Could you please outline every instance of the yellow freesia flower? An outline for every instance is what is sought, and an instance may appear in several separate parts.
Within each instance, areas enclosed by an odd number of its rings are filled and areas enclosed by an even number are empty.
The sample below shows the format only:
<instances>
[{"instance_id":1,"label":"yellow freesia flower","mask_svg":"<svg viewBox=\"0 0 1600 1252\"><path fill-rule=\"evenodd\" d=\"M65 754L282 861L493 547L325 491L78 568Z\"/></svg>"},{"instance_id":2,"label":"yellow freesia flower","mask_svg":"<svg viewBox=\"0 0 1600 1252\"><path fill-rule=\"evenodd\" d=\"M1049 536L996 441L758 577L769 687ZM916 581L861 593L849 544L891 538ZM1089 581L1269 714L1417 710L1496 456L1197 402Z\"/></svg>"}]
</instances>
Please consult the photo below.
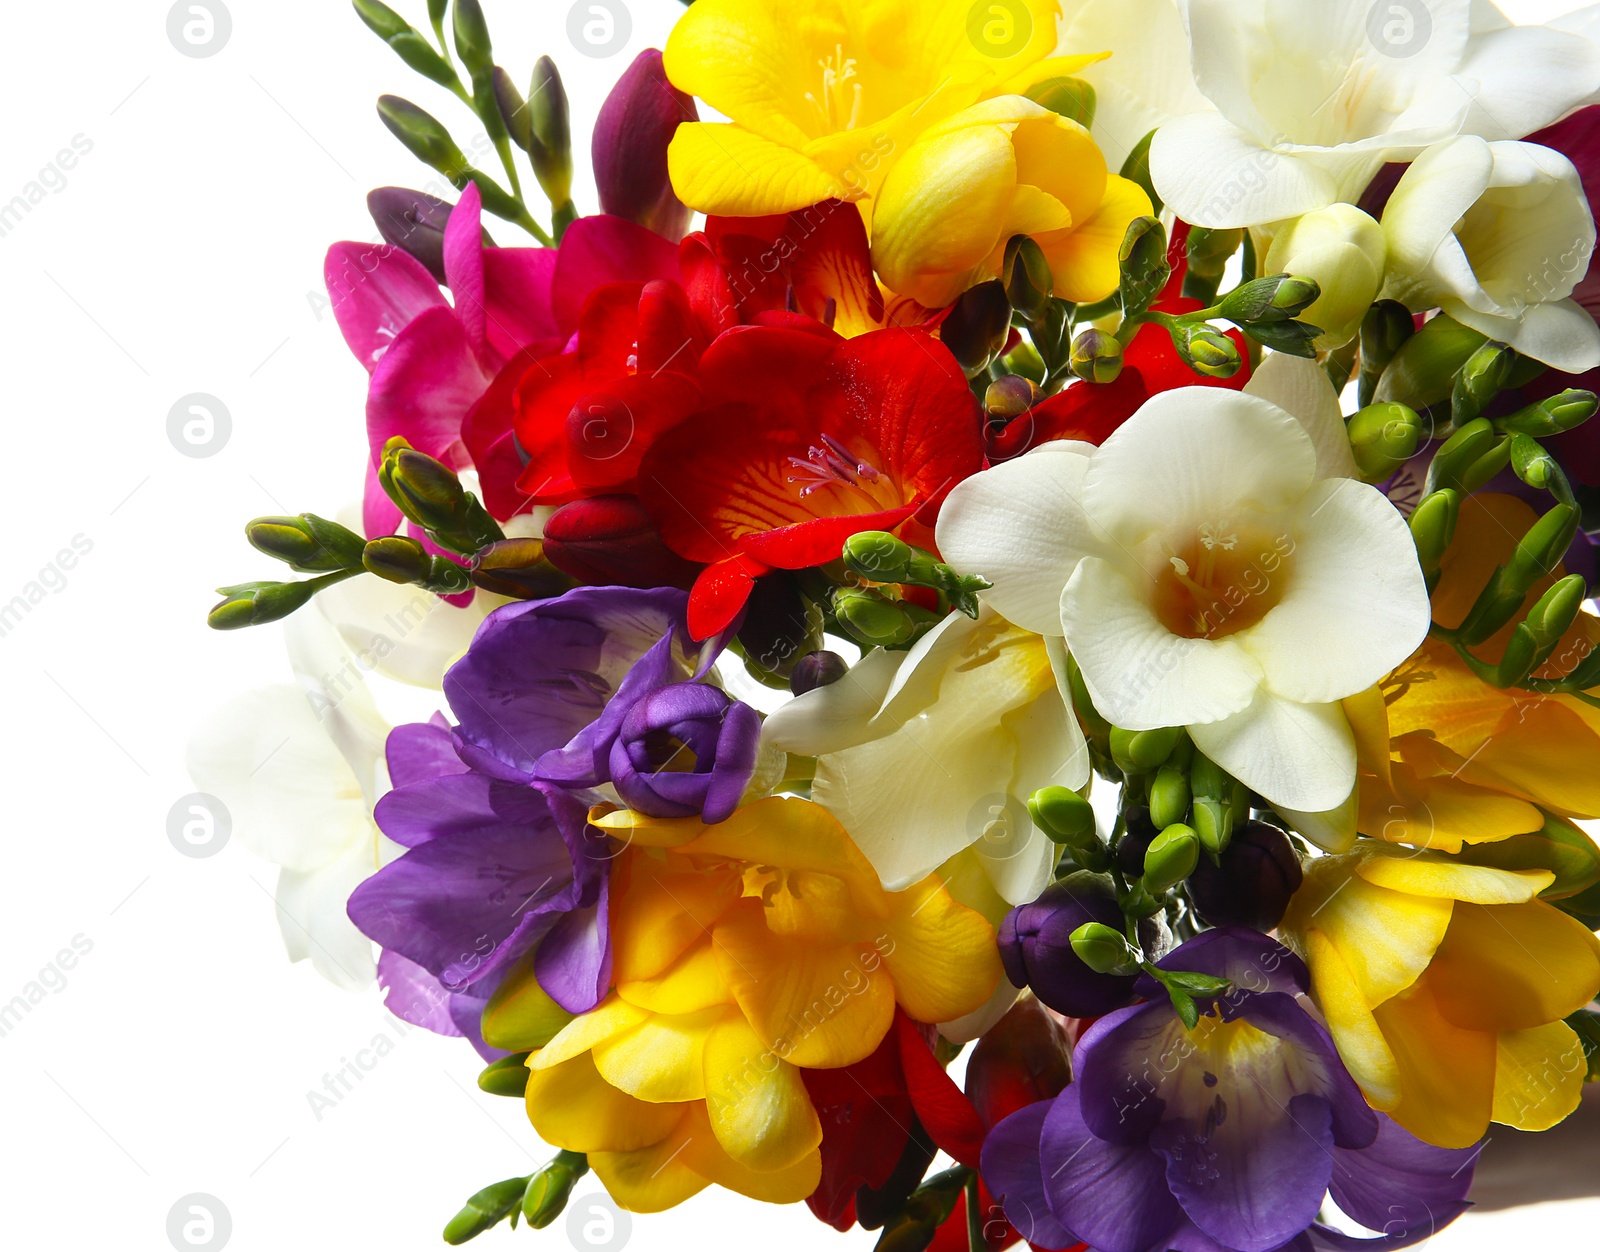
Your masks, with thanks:
<instances>
[{"instance_id":1,"label":"yellow freesia flower","mask_svg":"<svg viewBox=\"0 0 1600 1252\"><path fill-rule=\"evenodd\" d=\"M1500 689L1476 676L1448 644L1432 639L1377 688L1343 702L1357 739L1360 769L1357 829L1369 836L1456 853L1466 844L1494 841L1542 829L1545 811L1580 820L1600 817L1600 710L1574 698ZM1487 493L1463 502L1455 543L1450 547L1433 600L1435 621L1457 626L1496 567L1508 560L1517 540L1536 521L1533 509L1514 497ZM1600 644L1600 621L1582 613L1541 675L1558 677ZM1510 625L1473 651L1485 661L1499 661L1511 632ZM1529 592L1530 606L1565 570L1558 569Z\"/></svg>"},{"instance_id":2,"label":"yellow freesia flower","mask_svg":"<svg viewBox=\"0 0 1600 1252\"><path fill-rule=\"evenodd\" d=\"M792 211L828 199L856 201L873 195L890 167L922 131L981 100L1024 91L1045 78L1072 74L1104 55L1054 57L1059 0L998 0L986 6L969 0L698 0L675 25L665 51L665 68L672 83L732 120L728 122L680 124L669 152L669 173L680 200L696 210L731 216L758 216Z\"/></svg>"},{"instance_id":3,"label":"yellow freesia flower","mask_svg":"<svg viewBox=\"0 0 1600 1252\"><path fill-rule=\"evenodd\" d=\"M1535 897L1555 880L1547 870L1509 870L1476 866L1433 852L1415 852L1368 841L1349 854L1314 859L1279 929L1284 941L1309 963L1316 1000L1347 1066L1371 1103L1421 1139L1446 1148L1468 1147L1484 1134L1491 1120L1526 1130L1545 1130L1577 1107L1586 1071L1582 1045L1562 1019L1589 1003L1600 990L1600 940L1577 921Z\"/></svg>"},{"instance_id":4,"label":"yellow freesia flower","mask_svg":"<svg viewBox=\"0 0 1600 1252\"><path fill-rule=\"evenodd\" d=\"M976 104L924 132L892 168L877 198L872 217L872 259L888 287L933 308L945 306L974 284L999 276L1007 242L1015 235L1033 236L1050 264L1057 297L1077 302L1097 302L1116 290L1119 282L1119 250L1130 222L1153 211L1148 195L1136 183L1108 173L1105 161L1086 128L1023 97L1012 95Z\"/></svg>"},{"instance_id":5,"label":"yellow freesia flower","mask_svg":"<svg viewBox=\"0 0 1600 1252\"><path fill-rule=\"evenodd\" d=\"M613 865L611 904L614 992L593 1011L575 1019L528 1058L527 1111L535 1129L548 1143L584 1153L614 1199L629 1210L653 1211L676 1205L712 1182L771 1203L801 1201L816 1188L820 1175L821 1128L799 1070L847 1066L870 1055L889 1031L897 1003L916 1021L941 1022L974 1011L990 997L1002 977L993 928L981 915L955 902L936 875L900 892L888 892L838 822L820 806L801 799L773 798L750 803L718 826L620 811L594 820L629 845Z\"/></svg>"}]
</instances>

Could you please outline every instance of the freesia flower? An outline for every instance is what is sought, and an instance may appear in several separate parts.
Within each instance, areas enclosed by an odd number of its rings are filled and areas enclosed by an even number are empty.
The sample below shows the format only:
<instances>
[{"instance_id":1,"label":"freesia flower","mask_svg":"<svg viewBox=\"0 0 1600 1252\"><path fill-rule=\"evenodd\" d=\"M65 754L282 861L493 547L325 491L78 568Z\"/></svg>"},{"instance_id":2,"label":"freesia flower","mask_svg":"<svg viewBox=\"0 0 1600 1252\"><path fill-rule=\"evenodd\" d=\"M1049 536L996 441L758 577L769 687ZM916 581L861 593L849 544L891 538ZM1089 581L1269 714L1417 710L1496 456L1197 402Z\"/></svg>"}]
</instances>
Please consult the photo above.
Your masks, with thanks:
<instances>
[{"instance_id":1,"label":"freesia flower","mask_svg":"<svg viewBox=\"0 0 1600 1252\"><path fill-rule=\"evenodd\" d=\"M960 0L866 0L861 4L839 0L703 0L677 20L665 51L666 70L673 84L732 120L726 123L685 123L677 131L668 156L673 183L685 204L708 213L747 217L784 213L827 199L854 201L873 196L891 165L923 130L981 100L1020 91L1045 78L1072 73L1098 56L1049 57L1056 44L1056 0L1026 0L993 14Z\"/></svg>"},{"instance_id":2,"label":"freesia flower","mask_svg":"<svg viewBox=\"0 0 1600 1252\"><path fill-rule=\"evenodd\" d=\"M373 822L372 807L390 787L383 754L389 725L376 708L356 660L328 621L312 611L291 617L285 629L290 662L300 684L269 687L233 698L208 719L189 742L186 764L198 790L221 799L231 818L231 835L253 853L280 866L276 895L278 922L291 960L310 960L320 975L347 991L371 987L376 972L371 944L346 917L346 902L352 890L401 852Z\"/></svg>"},{"instance_id":3,"label":"freesia flower","mask_svg":"<svg viewBox=\"0 0 1600 1252\"><path fill-rule=\"evenodd\" d=\"M1114 1012L1094 1023L1079 1040L1073 1063L1074 1081L1052 1100L1031 1104L1002 1122L984 1143L982 1170L1013 1224L1036 1248L1063 1249L1085 1242L1102 1252L1144 1252L1153 1247L1226 1249L1230 1252L1266 1252L1286 1246L1403 1247L1421 1241L1466 1208L1473 1154L1429 1148L1371 1110L1344 1067L1327 1031L1297 1000L1310 986L1306 969L1292 953L1254 931L1223 929L1202 933L1158 964L1230 979L1235 985L1222 996L1204 999L1198 1026L1187 1030L1153 978L1142 979L1149 1002ZM1328 1192L1347 1214L1383 1236L1360 1241L1317 1223Z\"/></svg>"},{"instance_id":4,"label":"freesia flower","mask_svg":"<svg viewBox=\"0 0 1600 1252\"><path fill-rule=\"evenodd\" d=\"M886 892L842 828L820 806L799 799L767 799L747 805L719 825L616 811L594 822L626 844L614 868L614 993L593 1012L579 1017L528 1058L527 1110L534 1129L549 1143L584 1153L615 1201L639 1212L668 1208L714 1182L760 1199L789 1203L809 1196L820 1182L822 1129L799 1068L837 1068L871 1056L892 1027L897 1005L916 1021L955 1017L983 1003L1001 977L991 927L930 877L901 893Z\"/></svg>"},{"instance_id":5,"label":"freesia flower","mask_svg":"<svg viewBox=\"0 0 1600 1252\"><path fill-rule=\"evenodd\" d=\"M1026 801L1037 788L1052 785L1080 788L1089 781L1089 761L1081 730L1059 692L1044 640L986 609L977 623L954 612L905 652L872 650L839 681L807 692L770 714L762 731L765 744L818 759L812 797L838 818L891 891L909 886L970 846L1006 905L1032 900L1050 879L1057 849L1027 818Z\"/></svg>"},{"instance_id":6,"label":"freesia flower","mask_svg":"<svg viewBox=\"0 0 1600 1252\"><path fill-rule=\"evenodd\" d=\"M1432 145L1465 133L1493 140L1518 140L1584 103L1600 84L1600 47L1579 35L1538 27L1481 24L1475 20L1486 7L1469 0L1437 0L1425 6L1378 10L1365 0L1329 0L1309 7L1294 0L1190 0L1186 8L1194 79L1215 110L1176 118L1158 130L1150 152L1155 189L1182 220L1209 227L1253 226L1298 216L1338 201L1355 202L1382 163L1412 160Z\"/></svg>"},{"instance_id":7,"label":"freesia flower","mask_svg":"<svg viewBox=\"0 0 1600 1252\"><path fill-rule=\"evenodd\" d=\"M1065 637L1098 708L1113 724L1135 730L1184 725L1200 750L1272 803L1290 810L1329 810L1349 797L1356 778L1354 738L1337 701L1372 685L1412 653L1429 628L1427 593L1405 522L1379 491L1358 482L1333 389L1313 362L1275 355L1241 394L1191 387L1156 395L1099 447L1057 442L970 478L950 493L938 522L939 547L952 566L990 579L989 603L1024 629Z\"/></svg>"},{"instance_id":8,"label":"freesia flower","mask_svg":"<svg viewBox=\"0 0 1600 1252\"><path fill-rule=\"evenodd\" d=\"M726 819L738 804L755 772L761 723L757 711L705 683L687 682L662 687L637 699L622 723L609 755L610 779L623 801L638 812L664 817L702 816L709 824Z\"/></svg>"},{"instance_id":9,"label":"freesia flower","mask_svg":"<svg viewBox=\"0 0 1600 1252\"><path fill-rule=\"evenodd\" d=\"M1151 213L1150 199L1137 184L1107 172L1105 160L1083 126L1020 96L1006 96L975 105L924 131L892 168L877 196L872 218L874 264L888 287L933 308L947 305L973 285L998 276L1008 241L1016 235L1033 236L1050 264L1057 297L1087 303L1105 298L1119 286L1119 250L1131 220Z\"/></svg>"},{"instance_id":10,"label":"freesia flower","mask_svg":"<svg viewBox=\"0 0 1600 1252\"><path fill-rule=\"evenodd\" d=\"M1314 344L1320 351L1344 346L1356 335L1367 312L1384 285L1387 245L1381 226L1357 207L1339 202L1280 226L1275 232L1264 262L1265 274L1285 273L1318 282L1322 294L1299 317L1323 331Z\"/></svg>"},{"instance_id":11,"label":"freesia flower","mask_svg":"<svg viewBox=\"0 0 1600 1252\"><path fill-rule=\"evenodd\" d=\"M1591 315L1569 298L1587 270L1595 242L1595 226L1576 167L1564 155L1532 143L1493 142L1467 136L1428 149L1403 174L1383 213L1383 229L1390 250L1387 294L1420 312L1436 306L1461 323L1565 372L1580 372L1600 365L1600 331Z\"/></svg>"},{"instance_id":12,"label":"freesia flower","mask_svg":"<svg viewBox=\"0 0 1600 1252\"><path fill-rule=\"evenodd\" d=\"M1545 1130L1577 1107L1586 1068L1579 1039L1562 1020L1600 994L1600 940L1580 923L1536 897L1555 879L1548 870L1508 870L1470 865L1435 852L1417 852L1366 841L1353 853L1311 860L1279 933L1310 965L1315 995L1346 1064L1371 1103L1424 1141L1446 1147L1470 1146L1494 1120L1525 1130Z\"/></svg>"}]
</instances>

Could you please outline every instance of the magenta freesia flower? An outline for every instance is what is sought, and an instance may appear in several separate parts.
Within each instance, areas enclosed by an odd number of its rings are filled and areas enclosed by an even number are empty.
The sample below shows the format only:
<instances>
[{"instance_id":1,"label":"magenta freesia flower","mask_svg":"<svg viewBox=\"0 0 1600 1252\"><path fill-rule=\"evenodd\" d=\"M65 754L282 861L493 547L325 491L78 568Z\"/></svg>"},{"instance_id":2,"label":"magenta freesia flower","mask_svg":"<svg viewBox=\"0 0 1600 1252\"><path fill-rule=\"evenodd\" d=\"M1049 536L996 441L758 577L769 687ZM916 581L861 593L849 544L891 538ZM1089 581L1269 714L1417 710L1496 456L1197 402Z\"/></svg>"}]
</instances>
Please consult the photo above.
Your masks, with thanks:
<instances>
[{"instance_id":1,"label":"magenta freesia flower","mask_svg":"<svg viewBox=\"0 0 1600 1252\"><path fill-rule=\"evenodd\" d=\"M1231 979L1231 989L1199 1004L1202 1020L1187 1031L1155 979L1141 976L1139 989L1148 1001L1104 1016L1082 1035L1073 1060L1074 1081L1053 1100L1036 1103L1010 1116L991 1132L982 1153L983 1175L1014 1226L1037 1247L1060 1250L1084 1241L1099 1252L1273 1252L1277 1249L1404 1247L1426 1238L1465 1209L1474 1150L1445 1150L1424 1144L1369 1107L1340 1060L1329 1033L1305 1006L1310 974L1295 955L1258 931L1225 927L1203 933L1169 954L1159 966ZM1382 1236L1355 1238L1317 1221L1329 1193L1348 1216Z\"/></svg>"}]
</instances>

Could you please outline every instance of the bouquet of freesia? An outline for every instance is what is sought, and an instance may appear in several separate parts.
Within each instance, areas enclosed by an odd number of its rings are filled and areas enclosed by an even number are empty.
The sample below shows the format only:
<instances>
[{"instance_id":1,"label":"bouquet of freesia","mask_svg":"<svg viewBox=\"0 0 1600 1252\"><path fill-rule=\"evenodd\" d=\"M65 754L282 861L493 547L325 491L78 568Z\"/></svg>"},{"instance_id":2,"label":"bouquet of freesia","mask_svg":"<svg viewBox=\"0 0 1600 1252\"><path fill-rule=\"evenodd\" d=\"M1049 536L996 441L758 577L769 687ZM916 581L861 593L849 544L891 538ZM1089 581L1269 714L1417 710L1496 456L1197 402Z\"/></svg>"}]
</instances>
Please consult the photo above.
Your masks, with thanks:
<instances>
[{"instance_id":1,"label":"bouquet of freesia","mask_svg":"<svg viewBox=\"0 0 1600 1252\"><path fill-rule=\"evenodd\" d=\"M457 197L384 187L369 200L383 244L334 244L325 271L340 329L369 376L365 492L358 515L258 518L248 540L305 578L227 586L209 621L220 630L284 620L300 685L236 700L193 745L196 781L235 808L238 835L283 866L278 898L292 949L347 986L382 985L393 1013L477 1049L484 1092L521 1099L551 1162L477 1193L444 1232L456 1244L504 1221L548 1225L589 1169L624 1210L661 1211L712 1185L882 1233L879 1248L1230 1252L1407 1246L1460 1214L1490 1122L1541 1131L1568 1116L1600 1069L1600 850L1575 822L1600 816L1600 578L1588 528L1600 525L1592 183L1600 155L1600 8L1547 28L1511 26L1486 0L698 0L617 81L592 135L600 213L574 206L568 104L554 63L539 59L526 96L498 62L478 0L430 0L431 35L376 0L355 0L361 20L484 127L479 170L430 112L386 95L381 120ZM444 694L433 720L389 728L361 680L373 670ZM539 246L496 244L487 218L524 230Z\"/></svg>"}]
</instances>

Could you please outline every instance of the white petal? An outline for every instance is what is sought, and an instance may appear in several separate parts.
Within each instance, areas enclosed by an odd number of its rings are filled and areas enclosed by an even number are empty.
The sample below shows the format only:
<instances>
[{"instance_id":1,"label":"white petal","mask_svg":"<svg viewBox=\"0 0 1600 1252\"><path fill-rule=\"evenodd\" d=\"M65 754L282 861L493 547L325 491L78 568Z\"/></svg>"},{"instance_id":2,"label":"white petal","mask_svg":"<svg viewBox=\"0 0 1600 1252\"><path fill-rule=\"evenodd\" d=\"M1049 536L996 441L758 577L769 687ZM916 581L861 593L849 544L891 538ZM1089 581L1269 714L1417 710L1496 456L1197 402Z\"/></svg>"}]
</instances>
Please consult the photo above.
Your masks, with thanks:
<instances>
[{"instance_id":1,"label":"white petal","mask_svg":"<svg viewBox=\"0 0 1600 1252\"><path fill-rule=\"evenodd\" d=\"M1327 853L1336 854L1349 851L1357 842L1358 788L1353 790L1344 803L1331 810L1314 813L1304 812L1279 806L1276 812L1289 823L1292 829Z\"/></svg>"},{"instance_id":2,"label":"white petal","mask_svg":"<svg viewBox=\"0 0 1600 1252\"><path fill-rule=\"evenodd\" d=\"M354 926L345 911L349 895L378 868L372 845L379 836L371 823L368 847L355 846L338 859L311 873L298 873L285 869L280 872L276 898L279 923L291 961L309 960L325 979L347 990L362 990L372 985L376 975L371 941Z\"/></svg>"},{"instance_id":3,"label":"white petal","mask_svg":"<svg viewBox=\"0 0 1600 1252\"><path fill-rule=\"evenodd\" d=\"M1058 633L1058 607L1061 590L1080 555L1098 548L1078 502L1090 445L1060 441L1045 444L1026 455L982 471L957 485L942 505L935 535L944 560L962 573L984 576L995 585L982 597L1008 620L1041 635Z\"/></svg>"},{"instance_id":4,"label":"white petal","mask_svg":"<svg viewBox=\"0 0 1600 1252\"><path fill-rule=\"evenodd\" d=\"M1248 708L1224 721L1188 727L1197 748L1272 804L1304 812L1330 811L1345 802L1356 782L1355 738L1339 704L1302 704L1280 698L1261 688Z\"/></svg>"},{"instance_id":5,"label":"white petal","mask_svg":"<svg viewBox=\"0 0 1600 1252\"><path fill-rule=\"evenodd\" d=\"M786 702L766 717L762 732L762 744L798 755L815 756L848 748L883 734L885 730L872 725L899 668L905 663L907 654L874 649L848 670L839 681L807 692Z\"/></svg>"},{"instance_id":6,"label":"white petal","mask_svg":"<svg viewBox=\"0 0 1600 1252\"><path fill-rule=\"evenodd\" d=\"M220 799L230 812L232 837L255 854L296 872L312 872L364 842L371 825L368 805L361 786L298 688L287 685L257 690L231 699L201 726L189 743L186 764L197 789Z\"/></svg>"},{"instance_id":7,"label":"white petal","mask_svg":"<svg viewBox=\"0 0 1600 1252\"><path fill-rule=\"evenodd\" d=\"M1224 719L1248 707L1262 676L1259 664L1231 638L1216 640L1183 638L1170 632L1158 619L1127 574L1107 559L1090 558L1083 560L1063 593L1061 614L1067 643L1078 663L1096 708L1115 725L1136 731Z\"/></svg>"},{"instance_id":8,"label":"white petal","mask_svg":"<svg viewBox=\"0 0 1600 1252\"><path fill-rule=\"evenodd\" d=\"M1312 441L1297 420L1275 405L1253 396L1211 387L1188 387L1157 394L1109 438L1090 461L1083 485L1084 511L1100 535L1128 556L1151 535L1201 524L1240 510L1275 513L1293 505L1315 482L1317 458Z\"/></svg>"},{"instance_id":9,"label":"white petal","mask_svg":"<svg viewBox=\"0 0 1600 1252\"><path fill-rule=\"evenodd\" d=\"M1296 419L1311 439L1316 452L1316 475L1318 479L1361 477L1352 452L1338 397L1325 371L1316 361L1272 352L1256 371L1244 390L1283 409Z\"/></svg>"},{"instance_id":10,"label":"white petal","mask_svg":"<svg viewBox=\"0 0 1600 1252\"><path fill-rule=\"evenodd\" d=\"M1156 132L1150 151L1152 177L1157 191L1172 210L1185 221L1212 228L1245 227L1293 217L1327 206L1339 197L1339 181L1325 169L1296 155L1273 151L1216 113L1198 113L1175 119Z\"/></svg>"},{"instance_id":11,"label":"white petal","mask_svg":"<svg viewBox=\"0 0 1600 1252\"><path fill-rule=\"evenodd\" d=\"M1591 314L1570 299L1530 306L1519 319L1495 317L1447 301L1444 310L1461 323L1561 371L1578 375L1600 365L1600 330Z\"/></svg>"},{"instance_id":12,"label":"white petal","mask_svg":"<svg viewBox=\"0 0 1600 1252\"><path fill-rule=\"evenodd\" d=\"M1407 121L1433 108L1448 110L1452 99L1469 98L1473 106L1466 123L1467 132L1498 140L1518 140L1551 124L1591 98L1600 86L1600 48L1582 35L1527 24L1473 37L1458 71L1423 97Z\"/></svg>"},{"instance_id":13,"label":"white petal","mask_svg":"<svg viewBox=\"0 0 1600 1252\"><path fill-rule=\"evenodd\" d=\"M1299 506L1291 522L1295 550L1274 577L1283 580L1283 597L1259 622L1233 637L1260 663L1267 688L1285 699L1310 703L1336 701L1368 688L1407 659L1427 636L1431 613L1428 593L1407 525L1392 503L1378 489L1348 478L1319 483Z\"/></svg>"},{"instance_id":14,"label":"white petal","mask_svg":"<svg viewBox=\"0 0 1600 1252\"><path fill-rule=\"evenodd\" d=\"M324 731L362 785L369 807L389 788L383 753L391 725L379 712L364 679L364 669L336 629L321 613L300 613L289 618L284 630L291 665Z\"/></svg>"},{"instance_id":15,"label":"white petal","mask_svg":"<svg viewBox=\"0 0 1600 1252\"><path fill-rule=\"evenodd\" d=\"M1486 190L1492 176L1494 159L1488 143L1475 137L1465 136L1426 150L1398 182L1383 215L1382 224L1389 249L1389 280L1387 292L1391 297L1411 301L1421 308L1447 292L1461 297L1478 290L1478 282L1453 234L1456 224Z\"/></svg>"}]
</instances>

